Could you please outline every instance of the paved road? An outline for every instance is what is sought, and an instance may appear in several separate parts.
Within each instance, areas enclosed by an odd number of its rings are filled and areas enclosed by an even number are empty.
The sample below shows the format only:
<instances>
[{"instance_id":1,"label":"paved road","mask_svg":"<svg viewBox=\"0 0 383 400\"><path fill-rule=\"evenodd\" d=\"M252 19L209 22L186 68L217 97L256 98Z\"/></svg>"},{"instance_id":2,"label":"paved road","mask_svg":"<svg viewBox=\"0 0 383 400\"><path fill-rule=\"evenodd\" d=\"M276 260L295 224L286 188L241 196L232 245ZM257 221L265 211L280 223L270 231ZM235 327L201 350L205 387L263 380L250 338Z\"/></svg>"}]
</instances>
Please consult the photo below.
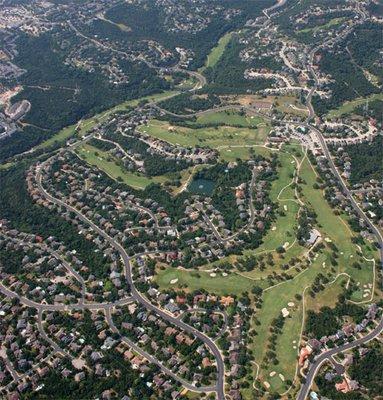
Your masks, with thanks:
<instances>
[{"instance_id":1,"label":"paved road","mask_svg":"<svg viewBox=\"0 0 383 400\"><path fill-rule=\"evenodd\" d=\"M131 340L125 336L121 336L119 330L115 325L112 318L111 309L106 310L106 319L109 325L112 332L119 334L121 341L125 343L144 358L150 362L158 366L161 370L163 372L171 377L176 381L180 382L183 386L192 391L197 392L203 393L214 392L216 391L216 386L204 386L198 387L183 379L179 377L173 372L168 368L164 366L161 362L137 345Z\"/></svg>"},{"instance_id":2,"label":"paved road","mask_svg":"<svg viewBox=\"0 0 383 400\"><path fill-rule=\"evenodd\" d=\"M131 259L135 257L129 257L124 248L119 243L73 207L58 199L49 194L44 188L42 184L42 177L41 170L44 169L44 164L41 164L36 171L36 180L39 191L45 198L54 204L61 206L76 214L78 218L89 226L109 243L121 256L124 266L124 271L127 281L131 288L131 292L132 298L140 303L147 309L157 314L164 319L181 329L192 334L202 341L210 350L213 354L216 360L217 366L217 373L218 377L217 382L216 389L218 400L225 400L224 392L225 376L224 363L222 355L216 344L208 337L196 329L170 315L166 312L155 306L149 301L135 288L132 275ZM49 158L45 163L50 161ZM107 311L108 307L104 309ZM150 253L144 253L143 255Z\"/></svg>"},{"instance_id":3,"label":"paved road","mask_svg":"<svg viewBox=\"0 0 383 400\"><path fill-rule=\"evenodd\" d=\"M309 60L308 69L314 80L314 85L307 96L306 101L309 111L309 115L305 124L306 127L314 131L318 139L324 154L334 175L338 180L341 186L343 192L350 202L353 208L358 215L366 224L376 237L379 245L381 264L381 268L383 271L383 237L380 231L370 220L356 202L351 192L341 176L334 163L324 137L321 131L310 123L315 115L315 111L312 105L312 97L319 84L319 80L313 67L313 61L315 53L323 46L330 42L335 43L342 39L351 32L355 25L351 27L347 28L339 35L334 39L332 38L328 41L312 49L309 56ZM297 400L304 400L307 396L313 381L320 367L325 361L330 359L333 355L360 345L369 341L378 336L383 331L383 318L377 327L369 334L362 338L355 340L355 341L333 349L321 354L310 367L306 378L306 382L302 387ZM355 24L359 24L365 21L366 16L358 6L358 10L361 15L361 19Z\"/></svg>"},{"instance_id":4,"label":"paved road","mask_svg":"<svg viewBox=\"0 0 383 400\"><path fill-rule=\"evenodd\" d=\"M19 300L21 304L30 307L45 311L67 311L82 310L86 309L91 310L105 310L112 307L119 306L123 306L128 304L134 301L133 297L128 296L120 299L115 302L111 303L86 303L81 300L79 303L69 304L49 304L39 303L22 296L6 287L0 282L0 292L5 296L9 298L15 298Z\"/></svg>"},{"instance_id":5,"label":"paved road","mask_svg":"<svg viewBox=\"0 0 383 400\"><path fill-rule=\"evenodd\" d=\"M332 38L326 42L314 48L310 53L308 67L308 69L314 80L314 86L310 91L306 99L307 105L309 109L309 116L304 126L314 131L322 148L323 152L329 163L331 169L334 175L338 180L342 188L344 194L349 200L352 206L360 218L363 219L366 224L376 237L380 248L381 267L383 272L383 237L380 231L370 220L358 205L337 169L334 163L327 145L327 143L321 131L309 122L316 115L312 105L312 96L315 90L317 89L319 82L317 75L313 67L313 59L316 52L322 47L331 42L335 43L339 41L349 34L354 29L355 25L363 23L367 17L365 13L361 10L358 4L357 10L361 16L361 19L351 26L346 29L334 39Z\"/></svg>"},{"instance_id":6,"label":"paved road","mask_svg":"<svg viewBox=\"0 0 383 400\"><path fill-rule=\"evenodd\" d=\"M270 12L273 11L274 11L283 6L287 3L287 0L278 0L277 3L270 7L264 10L263 13L265 14L268 19L270 19Z\"/></svg>"},{"instance_id":7,"label":"paved road","mask_svg":"<svg viewBox=\"0 0 383 400\"><path fill-rule=\"evenodd\" d=\"M214 338L214 340L216 340L222 336L226 331L228 328L228 316L225 310L216 309L212 311L214 312L213 313L222 315L224 320L224 323L222 327L219 331ZM202 308L189 308L183 312L176 318L181 319L182 319L185 314L202 313L206 313L206 309Z\"/></svg>"},{"instance_id":8,"label":"paved road","mask_svg":"<svg viewBox=\"0 0 383 400\"><path fill-rule=\"evenodd\" d=\"M69 357L67 358L72 359L74 358L71 354L60 347L55 341L50 338L49 338L44 329L43 324L43 310L40 308L38 311L38 318L37 322L38 330L43 339L54 349L56 353L59 353L65 357Z\"/></svg>"},{"instance_id":9,"label":"paved road","mask_svg":"<svg viewBox=\"0 0 383 400\"><path fill-rule=\"evenodd\" d=\"M307 397L310 389L312 385L314 379L319 369L324 362L328 360L333 356L339 353L353 348L361 345L370 341L378 336L382 333L383 329L383 317L376 328L364 337L338 347L329 350L321 354L316 358L314 363L310 366L309 371L306 377L306 383L302 386L301 390L298 395L297 400L305 400Z\"/></svg>"},{"instance_id":10,"label":"paved road","mask_svg":"<svg viewBox=\"0 0 383 400\"><path fill-rule=\"evenodd\" d=\"M203 209L203 205L200 203L198 203L198 208L201 212L204 220L211 230L216 239L223 245L228 242L234 239L243 232L254 224L254 222L256 215L256 211L254 205L254 200L253 193L257 174L256 173L256 168L253 168L251 181L250 182L249 214L249 219L248 223L231 235L226 237L222 237L215 226L210 219L206 214Z\"/></svg>"}]
</instances>

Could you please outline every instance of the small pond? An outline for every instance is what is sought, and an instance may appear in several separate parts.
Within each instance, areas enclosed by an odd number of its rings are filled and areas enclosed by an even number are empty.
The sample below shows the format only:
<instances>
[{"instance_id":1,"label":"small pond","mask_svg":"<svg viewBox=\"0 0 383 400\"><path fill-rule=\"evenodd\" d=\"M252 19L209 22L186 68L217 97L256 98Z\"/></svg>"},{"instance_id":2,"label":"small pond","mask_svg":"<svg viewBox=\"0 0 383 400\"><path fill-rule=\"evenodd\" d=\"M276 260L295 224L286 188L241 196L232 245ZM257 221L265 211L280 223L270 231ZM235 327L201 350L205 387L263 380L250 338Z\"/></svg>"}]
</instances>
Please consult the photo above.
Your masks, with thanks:
<instances>
[{"instance_id":1,"label":"small pond","mask_svg":"<svg viewBox=\"0 0 383 400\"><path fill-rule=\"evenodd\" d=\"M211 196L215 186L215 182L211 180L203 179L195 179L190 183L187 190L194 194L199 194L207 196Z\"/></svg>"}]
</instances>

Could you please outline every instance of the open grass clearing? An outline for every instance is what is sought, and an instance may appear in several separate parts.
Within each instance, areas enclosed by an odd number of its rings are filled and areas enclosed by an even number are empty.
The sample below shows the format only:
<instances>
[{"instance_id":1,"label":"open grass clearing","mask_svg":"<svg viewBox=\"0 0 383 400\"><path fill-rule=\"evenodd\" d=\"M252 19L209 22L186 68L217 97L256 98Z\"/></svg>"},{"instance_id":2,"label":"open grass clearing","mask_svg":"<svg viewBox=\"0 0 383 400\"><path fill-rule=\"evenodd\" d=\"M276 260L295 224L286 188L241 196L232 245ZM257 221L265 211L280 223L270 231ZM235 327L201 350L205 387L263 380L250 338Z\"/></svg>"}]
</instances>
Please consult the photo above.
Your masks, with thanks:
<instances>
[{"instance_id":1,"label":"open grass clearing","mask_svg":"<svg viewBox=\"0 0 383 400\"><path fill-rule=\"evenodd\" d=\"M263 118L258 116L252 116L245 114L240 113L234 110L227 110L225 111L219 111L206 113L198 116L195 122L198 124L223 124L229 126L237 126L253 128L264 122ZM194 123L190 123L191 126Z\"/></svg>"},{"instance_id":2,"label":"open grass clearing","mask_svg":"<svg viewBox=\"0 0 383 400\"><path fill-rule=\"evenodd\" d=\"M332 110L327 114L327 118L331 119L332 118L337 118L342 116L348 114L352 113L353 110L358 107L367 104L367 102L375 100L383 100L383 93L378 93L380 94L374 94L370 96L362 98L358 98L352 101L350 101L346 102L336 109Z\"/></svg>"},{"instance_id":3,"label":"open grass clearing","mask_svg":"<svg viewBox=\"0 0 383 400\"><path fill-rule=\"evenodd\" d=\"M148 125L139 127L138 130L151 136L165 141L171 144L185 146L185 147L206 146L224 151L224 155L227 156L231 153L228 150L237 146L243 146L244 152L248 158L248 150L245 146L259 145L263 145L270 129L269 126L263 126L257 129L245 128L239 128L227 126L212 127L192 129L192 128L171 125L165 121L151 120Z\"/></svg>"},{"instance_id":4,"label":"open grass clearing","mask_svg":"<svg viewBox=\"0 0 383 400\"><path fill-rule=\"evenodd\" d=\"M8 169L9 168L13 166L15 164L11 162L7 162L9 163L0 164L0 170Z\"/></svg>"},{"instance_id":5,"label":"open grass clearing","mask_svg":"<svg viewBox=\"0 0 383 400\"><path fill-rule=\"evenodd\" d=\"M61 130L56 134L45 141L36 147L36 149L43 149L53 145L57 143L63 143L74 135L76 131L76 125L71 125Z\"/></svg>"},{"instance_id":6,"label":"open grass clearing","mask_svg":"<svg viewBox=\"0 0 383 400\"><path fill-rule=\"evenodd\" d=\"M267 350L265 345L268 341L270 334L269 329L271 322L281 314L281 310L285 307L290 311L290 315L293 322L288 321L283 328L281 335L278 335L277 344L280 348L276 351L279 362L280 361L278 365L267 365L266 369L260 369L260 379L268 381L269 373L275 371L282 374L287 379L292 380L295 373L297 351L293 347L294 340L298 343L300 336L302 321L302 307L301 302L294 298L295 294L302 294L305 287L311 284L320 270L320 263L327 258L322 254L315 263L299 274L292 280L284 282L277 286L271 288L264 293L262 308L256 314L257 319L261 322L261 326L254 326L258 334L255 338L253 349L256 362L260 364ZM294 307L287 306L289 302L294 303ZM282 345L287 346L282 350ZM279 388L271 388L276 391Z\"/></svg>"},{"instance_id":7,"label":"open grass clearing","mask_svg":"<svg viewBox=\"0 0 383 400\"><path fill-rule=\"evenodd\" d=\"M220 146L219 149L220 159L226 161L231 162L229 161L234 161L239 158L239 159L246 160L250 158L250 154L253 150L255 154L261 155L268 158L273 150L262 145L236 145L232 146L228 145L226 146ZM267 128L258 128L261 129L269 129Z\"/></svg>"},{"instance_id":8,"label":"open grass clearing","mask_svg":"<svg viewBox=\"0 0 383 400\"><path fill-rule=\"evenodd\" d=\"M303 29L297 32L297 34L301 34L310 33L316 34L319 30L326 30L334 27L342 23L347 19L344 17L340 17L338 18L334 18L329 21L325 24Z\"/></svg>"},{"instance_id":9,"label":"open grass clearing","mask_svg":"<svg viewBox=\"0 0 383 400\"><path fill-rule=\"evenodd\" d=\"M86 144L77 149L77 154L88 163L98 168L115 180L119 180L132 187L138 189L143 189L151 183L163 183L168 179L163 176L149 178L141 174L130 172L125 170L119 165L116 162L108 153L100 150L87 144Z\"/></svg>"},{"instance_id":10,"label":"open grass clearing","mask_svg":"<svg viewBox=\"0 0 383 400\"><path fill-rule=\"evenodd\" d=\"M155 280L161 289L178 288L185 285L187 290L191 291L199 289L204 289L212 293L223 295L236 294L238 295L246 291L250 291L253 286L253 281L235 274L231 274L224 276L218 273L215 277L210 276L209 272L190 270L178 269L167 267L163 270L158 270L156 275Z\"/></svg>"},{"instance_id":11,"label":"open grass clearing","mask_svg":"<svg viewBox=\"0 0 383 400\"><path fill-rule=\"evenodd\" d=\"M227 45L230 41L231 37L232 39L233 32L229 32L220 38L216 46L212 48L210 52L207 57L206 61L203 67L200 68L200 72L202 72L207 68L215 66L221 57Z\"/></svg>"},{"instance_id":12,"label":"open grass clearing","mask_svg":"<svg viewBox=\"0 0 383 400\"><path fill-rule=\"evenodd\" d=\"M328 284L325 289L317 294L315 298L311 298L311 296L305 295L305 306L306 310L312 310L317 312L323 307L333 307L336 300L340 294L344 293L344 289L343 285L346 285L349 280L349 278L346 274L342 274L337 277Z\"/></svg>"}]
</instances>

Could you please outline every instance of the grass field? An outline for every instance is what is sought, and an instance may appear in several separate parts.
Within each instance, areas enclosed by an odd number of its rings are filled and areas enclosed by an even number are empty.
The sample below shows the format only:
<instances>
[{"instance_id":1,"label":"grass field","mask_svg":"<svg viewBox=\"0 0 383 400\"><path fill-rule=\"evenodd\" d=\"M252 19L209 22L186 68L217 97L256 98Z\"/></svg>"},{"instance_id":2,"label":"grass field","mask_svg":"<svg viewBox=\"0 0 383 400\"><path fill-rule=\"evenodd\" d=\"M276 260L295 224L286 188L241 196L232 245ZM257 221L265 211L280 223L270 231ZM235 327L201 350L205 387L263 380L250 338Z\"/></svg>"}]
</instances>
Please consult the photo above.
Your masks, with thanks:
<instances>
[{"instance_id":1,"label":"grass field","mask_svg":"<svg viewBox=\"0 0 383 400\"><path fill-rule=\"evenodd\" d=\"M370 96L363 98L359 98L352 101L345 102L343 105L336 109L332 110L327 114L327 118L337 118L343 115L350 114L353 110L359 106L366 104L368 101L379 100L383 100L383 94L381 93L379 94L374 94Z\"/></svg>"},{"instance_id":2,"label":"grass field","mask_svg":"<svg viewBox=\"0 0 383 400\"><path fill-rule=\"evenodd\" d=\"M317 274L321 272L333 278L335 282L330 285L314 299L306 295L306 308L313 308L318 309L323 305L334 306L337 300L338 295L344 291L340 283L349 278L345 275L341 275L335 279L339 274L350 274L362 287L373 280L371 263L362 262L363 268L359 270L350 267L351 263L358 258L355 246L351 241L352 233L345 222L342 216L335 215L323 196L320 190L312 188L316 178L315 172L306 158L301 165L300 177L306 182L302 186L302 193L305 204L312 206L317 214L318 226L323 236L332 240L337 246L339 250L338 264L335 268L335 272L330 270L330 253L327 248L315 259L307 269L300 273L292 280L266 290L263 299L263 307L257 315L258 320L262 323L256 329L258 333L253 349L255 358L259 364L262 360L266 350L264 346L259 346L260 343L266 343L269 335L269 328L271 321L279 315L281 308L286 307L288 302L293 302L295 307L288 307L291 315L286 321L282 334L278 336L276 350L279 362L277 366L268 365L260 371L260 380L269 382L272 391L282 392L287 389L285 382L278 377L281 373L284 378L292 380L295 374L297 354L297 348L294 348L299 342L303 316L303 303L293 298L295 294L303 294L304 289L311 285ZM362 290L354 293L353 300L362 301ZM271 380L270 375L273 371L277 372Z\"/></svg>"},{"instance_id":3,"label":"grass field","mask_svg":"<svg viewBox=\"0 0 383 400\"><path fill-rule=\"evenodd\" d=\"M234 158L230 155L232 148L239 146L243 147L242 151L236 153L240 156L244 155L244 158L248 158L248 150L245 146L259 145L264 143L270 129L268 125L264 123L260 123L257 129L245 128L237 128L229 126L212 127L192 129L188 127L172 126L166 121L151 120L148 125L139 127L140 131L170 143L187 147L194 146L206 146L223 151L222 156L230 159Z\"/></svg>"},{"instance_id":4,"label":"grass field","mask_svg":"<svg viewBox=\"0 0 383 400\"><path fill-rule=\"evenodd\" d=\"M186 79L185 79L175 87L178 89L183 90L189 90L195 87L195 86L198 82L196 78L190 76Z\"/></svg>"},{"instance_id":5,"label":"grass field","mask_svg":"<svg viewBox=\"0 0 383 400\"><path fill-rule=\"evenodd\" d=\"M15 164L11 162L8 163L0 164L0 170L8 169L9 168L13 166Z\"/></svg>"},{"instance_id":6,"label":"grass field","mask_svg":"<svg viewBox=\"0 0 383 400\"><path fill-rule=\"evenodd\" d=\"M233 34L233 32L229 32L222 36L219 40L217 46L213 47L209 54L203 67L199 69L201 73L202 72L207 68L212 67L217 64L231 38Z\"/></svg>"},{"instance_id":7,"label":"grass field","mask_svg":"<svg viewBox=\"0 0 383 400\"><path fill-rule=\"evenodd\" d=\"M176 269L174 268L167 268L164 270L157 271L156 280L161 289L166 289L175 288L186 285L188 290L192 291L198 289L205 289L211 293L222 295L235 294L240 294L251 289L254 285L252 281L248 279L235 274L229 274L227 277L217 273L216 277L211 277L210 273L202 271ZM169 283L175 279L179 279L173 284Z\"/></svg>"},{"instance_id":8,"label":"grass field","mask_svg":"<svg viewBox=\"0 0 383 400\"><path fill-rule=\"evenodd\" d=\"M216 124L220 123L229 126L239 126L243 127L256 128L260 124L264 123L264 121L261 117L255 116L249 116L245 114L243 115L234 110L230 111L223 111L211 112L198 116L196 120L196 124Z\"/></svg>"},{"instance_id":9,"label":"grass field","mask_svg":"<svg viewBox=\"0 0 383 400\"><path fill-rule=\"evenodd\" d=\"M310 285L320 271L321 264L327 258L322 254L315 263L291 280L269 289L264 293L262 309L257 313L257 317L261 324L256 330L258 333L253 348L255 359L259 364L267 350L265 346L270 335L269 328L272 321L275 318L281 313L282 308L286 307L290 313L289 319L287 318L281 335L278 336L276 350L278 357L279 365L271 365L267 364L265 368L260 370L260 380L266 381L272 385L272 391L283 392L287 387L281 379L276 379L269 381L269 374L274 371L278 374L282 374L284 378L292 380L295 373L297 354L297 349L294 349L293 340L299 343L302 324L303 313L302 302L298 301L294 298L295 294L302 294L305 287ZM293 307L288 306L289 302L294 303Z\"/></svg>"},{"instance_id":10,"label":"grass field","mask_svg":"<svg viewBox=\"0 0 383 400\"><path fill-rule=\"evenodd\" d=\"M308 115L308 111L307 107L303 105L297 97L293 95L277 95L263 97L259 95L242 95L238 96L233 96L232 99L233 102L238 103L243 106L250 106L257 101L268 102L272 104L274 109L275 109L281 113L286 114L298 115L299 116L304 117Z\"/></svg>"},{"instance_id":11,"label":"grass field","mask_svg":"<svg viewBox=\"0 0 383 400\"><path fill-rule=\"evenodd\" d=\"M336 26L339 25L345 21L347 19L344 17L340 17L338 18L334 18L325 24L321 25L318 25L311 28L306 28L299 31L298 30L297 34L303 33L301 34L307 33L311 33L315 34L316 33L320 30L325 30Z\"/></svg>"},{"instance_id":12,"label":"grass field","mask_svg":"<svg viewBox=\"0 0 383 400\"><path fill-rule=\"evenodd\" d=\"M316 181L316 173L306 157L293 146L286 146L280 154L281 167L277 180L273 182L270 194L273 201L279 201L280 207L287 205L284 216L279 216L275 222L275 230L267 232L262 246L254 252L246 250L246 254L273 251L283 243L292 242L295 236L293 232L299 207L294 196L294 191L289 185L297 165L292 154L302 161L299 176L303 179L301 197L304 203L314 209L317 215L318 226L323 238L334 242L338 248L337 266L331 266L330 258L331 252L327 246L314 258L307 268L297 272L294 267L289 273L295 277L291 280L283 281L271 287L265 278L272 271L280 272L280 265L295 256L304 261L302 254L309 250L296 243L287 250L282 259L274 252L275 266L262 272L256 270L239 274L231 274L225 277L218 273L213 279L208 272L167 269L160 271L155 279L161 288L175 287L186 285L189 290L201 288L220 294L238 294L246 290L250 290L253 285L264 287L263 306L255 315L261 324L252 326L257 332L252 348L256 362L260 365L267 350L265 346L268 340L271 321L279 315L283 307L287 307L291 315L286 320L282 333L277 337L276 350L279 361L278 365L263 365L260 370L260 378L262 382L267 381L271 386L270 390L282 393L289 388L283 379L294 380L296 369L297 355L304 316L303 301L306 309L318 309L323 306L334 306L338 297L344 290L343 286L351 276L362 288L353 294L352 300L368 302L369 298L363 297L365 287L373 282L373 263L362 259L351 240L354 235L347 224L347 218L343 215L336 215L326 201L320 189L314 189L313 185ZM319 272L329 277L330 283L314 299L305 292L303 300L296 300L295 294L303 295L306 288L309 288ZM377 254L366 246L362 247L364 257L369 258ZM359 261L362 266L361 270L351 267L353 261ZM235 255L225 260L234 262ZM169 284L172 279L179 279L173 285ZM205 269L214 268L214 263ZM289 301L295 304L288 307Z\"/></svg>"},{"instance_id":13,"label":"grass field","mask_svg":"<svg viewBox=\"0 0 383 400\"><path fill-rule=\"evenodd\" d=\"M75 130L76 126L75 125L71 125L61 130L56 134L42 143L35 148L38 149L42 149L48 147L57 143L63 143L75 134Z\"/></svg>"},{"instance_id":14,"label":"grass field","mask_svg":"<svg viewBox=\"0 0 383 400\"><path fill-rule=\"evenodd\" d=\"M77 149L77 154L88 163L97 167L115 180L121 178L124 183L136 189L143 189L151 183L162 183L166 181L166 178L162 176L151 178L149 178L141 174L129 172L120 167L109 154L87 144L86 144Z\"/></svg>"}]
</instances>

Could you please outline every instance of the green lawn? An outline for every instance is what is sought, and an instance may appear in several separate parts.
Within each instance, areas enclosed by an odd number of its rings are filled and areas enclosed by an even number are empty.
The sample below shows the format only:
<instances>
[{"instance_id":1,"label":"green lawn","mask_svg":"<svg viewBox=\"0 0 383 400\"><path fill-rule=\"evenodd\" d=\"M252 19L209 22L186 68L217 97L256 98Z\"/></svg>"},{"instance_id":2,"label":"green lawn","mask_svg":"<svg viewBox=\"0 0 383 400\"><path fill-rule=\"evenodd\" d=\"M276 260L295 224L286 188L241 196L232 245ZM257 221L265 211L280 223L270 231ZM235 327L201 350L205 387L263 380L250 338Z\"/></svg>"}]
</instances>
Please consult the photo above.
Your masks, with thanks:
<instances>
[{"instance_id":1,"label":"green lawn","mask_svg":"<svg viewBox=\"0 0 383 400\"><path fill-rule=\"evenodd\" d=\"M253 285L259 285L264 288L263 303L261 310L256 311L255 315L261 324L252 326L258 333L252 346L256 362L260 364L267 350L265 346L268 340L271 321L279 315L283 307L287 307L290 313L276 344L276 351L279 361L278 365L267 365L260 369L260 378L262 382L267 381L271 386L271 391L284 392L288 385L280 378L279 373L286 379L293 380L296 369L297 355L303 320L303 301L295 298L295 294L302 295L306 287L310 287L318 273L324 273L332 282L338 274L342 274L313 299L306 293L304 297L305 309L319 309L322 305L335 306L338 295L344 291L340 283L348 281L347 273L360 285L360 290L354 294L352 300L357 301L369 301L363 295L363 288L373 282L372 262L365 261L357 253L357 249L351 240L354 234L350 229L345 215L336 215L326 201L321 190L313 187L316 180L316 174L307 158L303 159L303 154L298 146L288 145L279 154L281 165L277 180L273 182L270 194L273 201L278 202L286 214L278 217L274 224L276 230L271 230L265 235L264 243L255 251L246 251L246 254L256 254L262 251L273 251L277 247L287 242L292 243L295 237L294 230L299 204L295 201L293 189L289 185L297 165L292 155L295 154L299 162L303 160L299 173L303 181L300 185L302 192L300 196L304 203L314 209L317 215L318 227L326 244L325 238L334 242L339 250L338 264L332 268L330 261L331 250L326 246L324 250L316 256L307 269L297 272L294 267L289 273L295 277L270 288L266 278L273 270L269 266L263 273L258 270L239 274L234 273L224 277L218 272L216 277L211 277L209 272L181 270L169 268L157 272L156 281L161 288L180 287L186 285L189 290L202 288L218 294L239 294L244 291L249 291ZM302 255L307 252L307 248L295 243L284 255L282 260L274 251L275 270L278 274L281 263L285 263L293 256L304 260ZM369 258L377 255L370 246L364 245L362 249L365 256ZM353 261L358 261L363 265L361 270L351 267ZM208 265L206 269L214 268L219 262ZM224 259L233 262L236 256ZM179 279L171 285L170 281L174 279ZM288 306L288 302L294 302L293 306ZM270 372L275 372L274 376L270 376Z\"/></svg>"},{"instance_id":2,"label":"green lawn","mask_svg":"<svg viewBox=\"0 0 383 400\"><path fill-rule=\"evenodd\" d=\"M325 24L321 25L318 25L311 28L306 28L299 31L298 30L297 34L303 33L301 34L308 33L317 33L319 30L324 29L326 29L325 30L336 26L339 25L345 21L347 19L344 17L340 17L338 18L334 18Z\"/></svg>"},{"instance_id":3,"label":"green lawn","mask_svg":"<svg viewBox=\"0 0 383 400\"><path fill-rule=\"evenodd\" d=\"M12 162L7 162L9 163L0 164L0 170L7 169L13 166L15 164Z\"/></svg>"},{"instance_id":4,"label":"green lawn","mask_svg":"<svg viewBox=\"0 0 383 400\"><path fill-rule=\"evenodd\" d=\"M157 271L155 280L161 289L175 288L186 285L187 289L191 291L198 289L205 289L211 293L222 295L235 294L240 294L251 289L254 285L252 281L235 274L230 274L227 276L223 276L219 273L214 277L210 276L210 273L201 271L177 269L169 267L165 269ZM179 279L173 284L169 283L174 279Z\"/></svg>"},{"instance_id":5,"label":"green lawn","mask_svg":"<svg viewBox=\"0 0 383 400\"><path fill-rule=\"evenodd\" d=\"M152 136L170 143L187 147L194 146L206 146L220 150L223 149L223 154L227 155L231 158L229 153L230 147L243 146L241 153L244 152L248 159L248 150L246 146L260 145L264 143L270 128L265 124L256 129L246 128L239 128L228 126L213 127L194 129L188 127L172 126L166 121L151 120L148 125L145 125L138 128L141 132L146 133Z\"/></svg>"},{"instance_id":6,"label":"green lawn","mask_svg":"<svg viewBox=\"0 0 383 400\"><path fill-rule=\"evenodd\" d=\"M203 114L197 117L196 122L198 124L224 124L230 126L252 127L256 127L260 124L265 122L261 117L257 116L249 116L245 114L243 115L238 112L234 110L232 111L224 111L210 112L206 114Z\"/></svg>"},{"instance_id":7,"label":"green lawn","mask_svg":"<svg viewBox=\"0 0 383 400\"><path fill-rule=\"evenodd\" d=\"M198 81L197 80L195 77L189 76L191 77L189 77L185 79L175 87L177 87L177 89L184 90L189 90L193 88L194 88Z\"/></svg>"},{"instance_id":8,"label":"green lawn","mask_svg":"<svg viewBox=\"0 0 383 400\"><path fill-rule=\"evenodd\" d=\"M48 147L57 143L63 143L75 134L75 130L76 126L75 125L71 125L61 130L56 134L42 143L35 148L38 149L42 149Z\"/></svg>"},{"instance_id":9,"label":"green lawn","mask_svg":"<svg viewBox=\"0 0 383 400\"><path fill-rule=\"evenodd\" d=\"M143 189L151 183L155 182L162 183L166 181L166 177L161 176L152 178L149 178L141 174L129 172L120 167L109 154L87 144L86 144L77 149L77 154L88 163L97 167L108 175L114 179L122 178L122 181L128 185L137 189Z\"/></svg>"},{"instance_id":10,"label":"green lawn","mask_svg":"<svg viewBox=\"0 0 383 400\"><path fill-rule=\"evenodd\" d=\"M260 364L267 349L265 346L270 335L269 328L272 320L280 315L282 308L286 307L289 310L290 314L286 321L281 335L278 336L276 350L277 356L279 361L279 365L267 365L266 369L261 369L260 374L261 382L266 381L272 385L272 391L274 390L283 392L286 388L282 381L278 379L269 380L269 373L276 370L277 375L281 374L287 379L292 380L295 373L297 354L297 349L293 348L293 341L299 342L303 314L302 311L302 302L298 301L294 298L294 294L302 294L305 287L311 284L317 274L320 270L320 265L326 257L323 254L317 261L306 270L292 280L284 282L280 285L270 289L264 293L263 300L263 305L260 311L256 312L256 316L261 323L261 326L255 326L257 334L253 348L255 360ZM289 302L295 303L293 307L288 306Z\"/></svg>"},{"instance_id":11,"label":"green lawn","mask_svg":"<svg viewBox=\"0 0 383 400\"><path fill-rule=\"evenodd\" d=\"M325 290L317 294L315 298L311 298L311 296L305 296L305 306L307 310L310 309L318 312L320 308L325 306L332 307L334 304L334 299L337 299L339 295L345 291L341 284L346 284L348 280L348 277L344 275L340 275L333 281L331 283Z\"/></svg>"},{"instance_id":12,"label":"green lawn","mask_svg":"<svg viewBox=\"0 0 383 400\"><path fill-rule=\"evenodd\" d=\"M336 216L324 198L320 190L312 188L317 178L307 158L302 163L300 176L305 183L301 185L304 203L312 207L317 214L318 226L324 238L328 238L336 244L339 250L338 264L333 272L330 268L330 251L326 248L305 271L293 279L266 291L263 297L264 302L261 310L257 313L257 317L261 323L260 327L255 327L258 333L253 349L257 362L261 361L266 349L258 344L266 342L269 335L269 327L272 320L279 315L281 308L286 306L289 301L295 302L295 306L291 310L290 317L286 321L282 334L278 336L276 351L280 363L276 366L267 366L261 373L261 380L266 381L272 385L271 389L282 392L288 388L277 375L281 373L286 379L292 379L295 373L297 352L293 347L293 340L298 342L302 324L303 312L302 303L293 298L296 293L302 294L305 287L310 286L317 274L321 272L333 278L339 273L347 273L360 283L361 288L373 282L372 269L372 263L364 261L357 255L356 247L351 241L353 234L348 227L344 216ZM306 294L306 308L319 308L323 305L334 306L338 296L343 290L340 283L348 278L342 274L338 279L313 299ZM354 294L352 299L356 301L362 301L363 289ZM361 270L350 267L354 260L359 260L363 266ZM278 374L271 380L269 375L273 370ZM280 184L276 184L274 196L278 190ZM366 252L366 256L372 256Z\"/></svg>"},{"instance_id":13,"label":"green lawn","mask_svg":"<svg viewBox=\"0 0 383 400\"><path fill-rule=\"evenodd\" d=\"M343 115L350 114L356 108L367 103L367 101L379 100L383 100L383 94L381 93L379 94L374 94L370 96L363 98L359 98L352 101L345 102L343 105L336 109L332 110L327 114L327 118L337 118Z\"/></svg>"},{"instance_id":14,"label":"green lawn","mask_svg":"<svg viewBox=\"0 0 383 400\"><path fill-rule=\"evenodd\" d=\"M204 66L200 68L200 72L203 72L206 68L213 67L219 60L223 53L233 34L233 32L229 32L222 36L219 40L217 46L213 47L208 56Z\"/></svg>"}]
</instances>

